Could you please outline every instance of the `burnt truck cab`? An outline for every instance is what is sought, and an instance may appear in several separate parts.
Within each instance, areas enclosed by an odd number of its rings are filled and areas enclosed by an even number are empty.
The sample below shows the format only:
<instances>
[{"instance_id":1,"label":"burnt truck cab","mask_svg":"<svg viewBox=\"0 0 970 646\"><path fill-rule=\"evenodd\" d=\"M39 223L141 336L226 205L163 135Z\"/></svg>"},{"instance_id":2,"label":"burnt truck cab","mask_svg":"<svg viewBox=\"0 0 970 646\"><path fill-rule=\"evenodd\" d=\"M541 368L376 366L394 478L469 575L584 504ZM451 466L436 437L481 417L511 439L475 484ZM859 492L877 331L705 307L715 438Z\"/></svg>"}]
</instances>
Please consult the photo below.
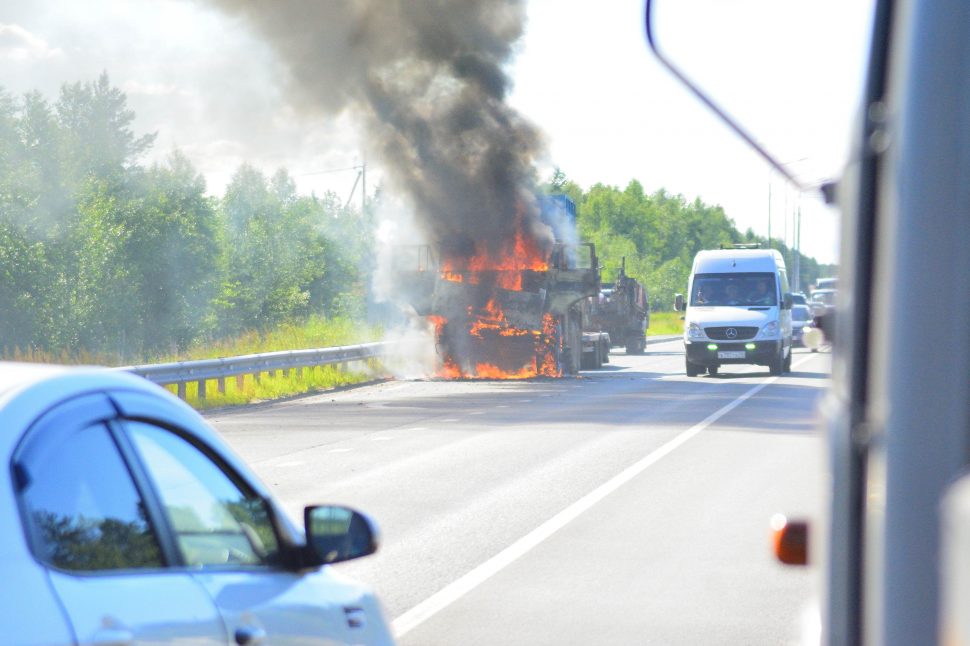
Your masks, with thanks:
<instances>
[{"instance_id":1,"label":"burnt truck cab","mask_svg":"<svg viewBox=\"0 0 970 646\"><path fill-rule=\"evenodd\" d=\"M528 362L529 353L544 354L552 352L558 370L567 375L577 373L582 362L582 302L600 291L599 266L594 243L554 243L544 269L490 270L450 266L444 270L436 252L430 245L401 245L395 248L393 265L396 280L395 299L411 307L419 317L432 317L441 323L437 341L439 354L447 356L461 355L470 365L489 363L505 370L515 370ZM477 322L488 322L470 335Z\"/></svg>"}]
</instances>

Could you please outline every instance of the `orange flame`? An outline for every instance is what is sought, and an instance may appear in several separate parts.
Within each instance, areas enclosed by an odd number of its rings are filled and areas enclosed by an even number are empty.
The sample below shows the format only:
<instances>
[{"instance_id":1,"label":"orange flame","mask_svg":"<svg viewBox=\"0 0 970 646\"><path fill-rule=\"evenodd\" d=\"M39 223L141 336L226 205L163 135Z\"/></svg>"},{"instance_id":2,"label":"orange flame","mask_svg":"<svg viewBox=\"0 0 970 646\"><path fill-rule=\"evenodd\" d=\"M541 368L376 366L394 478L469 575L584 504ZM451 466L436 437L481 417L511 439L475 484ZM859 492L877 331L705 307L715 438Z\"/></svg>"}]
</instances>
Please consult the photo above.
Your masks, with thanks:
<instances>
[{"instance_id":1,"label":"orange flame","mask_svg":"<svg viewBox=\"0 0 970 646\"><path fill-rule=\"evenodd\" d=\"M502 343L501 338L534 336L534 352L528 352L532 356L522 359L527 362L521 368L505 369L487 361L475 363L473 374L467 374L454 357L444 357L438 377L450 379L464 378L523 379L540 375L557 377L561 374L556 361L558 338L555 322L550 314L545 314L542 329L533 330L516 328L509 323L494 294L478 312L469 307L467 334L476 338L476 343ZM483 273L493 276L487 279L497 288L513 291L523 291L523 272L544 272L549 270L549 262L537 241L523 231L521 214L518 218L515 236L493 254L484 242L476 243L474 256L443 258L439 269L441 278L448 281L479 285L483 284ZM436 338L441 341L446 319L440 316L428 317L435 326ZM457 333L452 329L448 335Z\"/></svg>"},{"instance_id":2,"label":"orange flame","mask_svg":"<svg viewBox=\"0 0 970 646\"><path fill-rule=\"evenodd\" d=\"M476 365L476 374L479 378L494 379L527 379L536 376L535 365L530 365L523 367L519 372L511 371L507 371L487 363L480 363Z\"/></svg>"}]
</instances>

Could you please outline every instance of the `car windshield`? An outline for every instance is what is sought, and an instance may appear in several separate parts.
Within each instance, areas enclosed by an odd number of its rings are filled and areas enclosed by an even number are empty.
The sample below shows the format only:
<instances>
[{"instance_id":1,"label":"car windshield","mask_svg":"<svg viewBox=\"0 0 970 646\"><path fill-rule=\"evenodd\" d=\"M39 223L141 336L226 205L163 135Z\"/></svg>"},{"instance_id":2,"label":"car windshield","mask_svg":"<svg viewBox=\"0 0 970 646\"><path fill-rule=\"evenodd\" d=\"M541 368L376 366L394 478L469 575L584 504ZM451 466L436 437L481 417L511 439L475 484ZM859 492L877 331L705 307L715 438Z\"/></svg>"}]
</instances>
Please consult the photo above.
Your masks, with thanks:
<instances>
[{"instance_id":1,"label":"car windshield","mask_svg":"<svg viewBox=\"0 0 970 646\"><path fill-rule=\"evenodd\" d=\"M698 274L695 276L692 287L690 304L700 306L774 306L778 302L775 278L773 273Z\"/></svg>"}]
</instances>

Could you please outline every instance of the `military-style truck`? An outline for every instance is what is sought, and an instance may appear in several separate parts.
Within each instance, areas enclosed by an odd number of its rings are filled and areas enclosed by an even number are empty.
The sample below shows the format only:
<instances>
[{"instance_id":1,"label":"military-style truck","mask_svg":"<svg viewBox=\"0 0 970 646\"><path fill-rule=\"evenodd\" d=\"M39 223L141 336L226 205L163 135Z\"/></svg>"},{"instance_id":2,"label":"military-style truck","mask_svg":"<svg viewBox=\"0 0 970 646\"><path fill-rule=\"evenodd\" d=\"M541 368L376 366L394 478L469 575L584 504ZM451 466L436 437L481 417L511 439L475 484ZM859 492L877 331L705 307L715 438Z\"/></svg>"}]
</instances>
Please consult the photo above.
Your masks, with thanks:
<instances>
[{"instance_id":1,"label":"military-style truck","mask_svg":"<svg viewBox=\"0 0 970 646\"><path fill-rule=\"evenodd\" d=\"M623 346L628 354L642 354L646 345L646 331L649 326L649 305L646 290L640 282L626 274L624 257L616 280L611 287L604 287L598 296L591 300L589 319L587 326L587 331L601 331L608 334L611 346Z\"/></svg>"}]
</instances>

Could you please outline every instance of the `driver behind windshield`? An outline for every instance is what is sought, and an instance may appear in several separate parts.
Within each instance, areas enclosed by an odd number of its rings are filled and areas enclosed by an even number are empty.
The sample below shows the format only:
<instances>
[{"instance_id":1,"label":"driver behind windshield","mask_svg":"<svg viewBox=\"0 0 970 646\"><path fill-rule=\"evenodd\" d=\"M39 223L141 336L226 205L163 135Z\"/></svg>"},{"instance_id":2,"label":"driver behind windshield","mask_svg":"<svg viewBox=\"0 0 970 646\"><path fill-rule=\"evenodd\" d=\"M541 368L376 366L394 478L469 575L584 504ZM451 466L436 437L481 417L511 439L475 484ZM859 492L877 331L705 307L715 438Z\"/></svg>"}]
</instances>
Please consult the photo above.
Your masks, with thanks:
<instances>
[{"instance_id":1,"label":"driver behind windshield","mask_svg":"<svg viewBox=\"0 0 970 646\"><path fill-rule=\"evenodd\" d=\"M749 295L749 303L753 305L775 305L775 298L770 286L768 279L758 279L755 283L754 291Z\"/></svg>"}]
</instances>

